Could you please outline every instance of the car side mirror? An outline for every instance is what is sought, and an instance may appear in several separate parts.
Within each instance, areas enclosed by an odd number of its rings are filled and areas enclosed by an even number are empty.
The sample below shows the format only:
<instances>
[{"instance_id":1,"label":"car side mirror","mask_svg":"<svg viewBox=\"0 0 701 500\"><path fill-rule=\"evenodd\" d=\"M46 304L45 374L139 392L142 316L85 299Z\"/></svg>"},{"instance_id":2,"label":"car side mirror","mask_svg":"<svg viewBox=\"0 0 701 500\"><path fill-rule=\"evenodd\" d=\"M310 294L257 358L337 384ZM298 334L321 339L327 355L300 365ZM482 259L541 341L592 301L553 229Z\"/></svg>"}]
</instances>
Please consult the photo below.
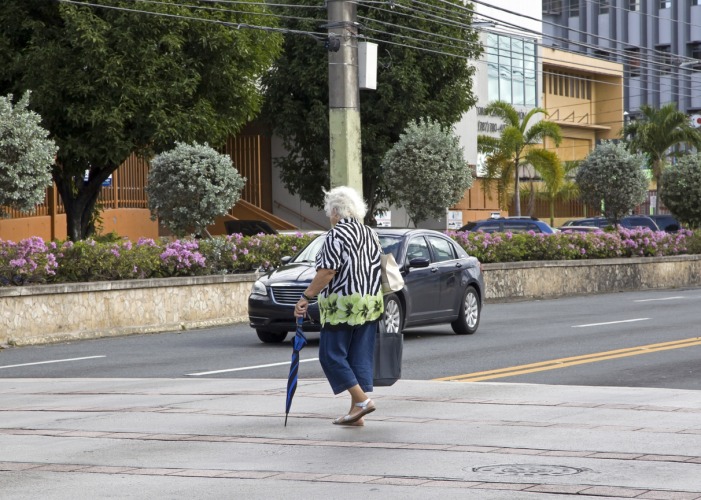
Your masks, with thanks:
<instances>
[{"instance_id":1,"label":"car side mirror","mask_svg":"<svg viewBox=\"0 0 701 500\"><path fill-rule=\"evenodd\" d=\"M428 267L430 263L429 259L425 258L415 258L410 260L409 265L410 268L424 268Z\"/></svg>"},{"instance_id":2,"label":"car side mirror","mask_svg":"<svg viewBox=\"0 0 701 500\"><path fill-rule=\"evenodd\" d=\"M284 265L288 264L292 259L292 257L290 256L285 256L280 259L281 264Z\"/></svg>"}]
</instances>

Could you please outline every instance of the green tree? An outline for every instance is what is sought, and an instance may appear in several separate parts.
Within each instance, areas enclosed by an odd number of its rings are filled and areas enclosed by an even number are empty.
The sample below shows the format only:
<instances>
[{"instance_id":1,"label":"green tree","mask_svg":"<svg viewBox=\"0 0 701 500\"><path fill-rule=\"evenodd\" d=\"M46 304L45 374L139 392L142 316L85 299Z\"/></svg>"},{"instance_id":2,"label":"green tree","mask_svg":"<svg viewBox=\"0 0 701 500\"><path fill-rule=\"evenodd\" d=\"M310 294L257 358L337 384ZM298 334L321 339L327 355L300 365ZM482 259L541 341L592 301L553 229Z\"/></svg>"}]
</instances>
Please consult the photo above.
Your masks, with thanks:
<instances>
[{"instance_id":1,"label":"green tree","mask_svg":"<svg viewBox=\"0 0 701 500\"><path fill-rule=\"evenodd\" d=\"M555 202L558 200L567 200L578 196L579 191L577 185L571 177L576 168L578 168L579 162L574 161L560 162L558 158L557 162L552 164L550 168L539 171L542 183L536 183L536 191L535 196L548 201L550 220L550 225L554 227L555 211Z\"/></svg>"},{"instance_id":2,"label":"green tree","mask_svg":"<svg viewBox=\"0 0 701 500\"><path fill-rule=\"evenodd\" d=\"M673 165L664 170L661 176L663 183L663 188L660 192L660 197L667 208L676 216L679 221L687 224L692 228L701 228L701 154L684 155Z\"/></svg>"},{"instance_id":3,"label":"green tree","mask_svg":"<svg viewBox=\"0 0 701 500\"><path fill-rule=\"evenodd\" d=\"M665 169L667 157L673 155L668 151L678 145L692 146L697 149L701 149L701 132L692 126L687 115L677 109L675 104L669 104L657 109L645 104L640 107L641 117L628 123L623 129L622 135L628 143L631 151L645 154L651 163L652 173L656 183L658 192L662 191L662 173ZM656 212L659 212L660 204L660 195L656 202Z\"/></svg>"},{"instance_id":4,"label":"green tree","mask_svg":"<svg viewBox=\"0 0 701 500\"><path fill-rule=\"evenodd\" d=\"M404 206L414 225L430 217L444 217L446 208L458 202L473 183L472 175L459 143L459 139L452 130L443 127L436 121L426 120L411 121L397 143L386 154L381 166L385 172L387 186L396 196L398 206Z\"/></svg>"},{"instance_id":5,"label":"green tree","mask_svg":"<svg viewBox=\"0 0 701 500\"><path fill-rule=\"evenodd\" d=\"M12 95L0 96L0 215L2 215L2 206L7 206L20 210L29 211L44 200L46 187L51 186L51 168L57 149L55 142L48 138L48 132L40 126L41 117L28 109L30 96L29 91L13 106Z\"/></svg>"},{"instance_id":6,"label":"green tree","mask_svg":"<svg viewBox=\"0 0 701 500\"><path fill-rule=\"evenodd\" d=\"M458 0L427 0L424 4L428 10L440 10L440 18L451 17L455 22L438 21L435 14L420 11L403 1L392 9L374 4L358 4L358 16L368 37L380 44L376 90L360 90L363 195L368 203L370 218L383 205L389 205L395 201L387 187L381 165L385 154L398 140L409 121L428 116L444 125L453 125L476 102L471 89L474 70L466 61L476 59L482 50L475 30L470 27L473 12ZM324 205L322 187L329 188L328 55L322 44L310 38L291 34L285 36L283 52L270 73L263 78L266 95L265 119L282 139L289 154L278 160L282 180L289 191L316 207ZM285 9L285 27L293 30L316 31L327 22L325 10L313 10L309 6L320 6L316 0L300 0L296 8ZM410 7L411 16L405 15Z\"/></svg>"},{"instance_id":7,"label":"green tree","mask_svg":"<svg viewBox=\"0 0 701 500\"><path fill-rule=\"evenodd\" d=\"M592 207L598 207L603 203L603 214L616 225L621 218L637 205L645 200L647 192L647 179L642 169L644 160L641 155L631 154L622 143L616 143L604 141L593 150L580 164L576 174L576 180L583 200Z\"/></svg>"},{"instance_id":8,"label":"green tree","mask_svg":"<svg viewBox=\"0 0 701 500\"><path fill-rule=\"evenodd\" d=\"M43 123L59 147L53 176L66 209L68 237L76 241L89 235L95 229L91 222L102 183L133 151L147 157L172 146L175 141L206 141L217 146L257 115L262 101L258 83L261 73L268 70L280 49L279 35L260 30L235 29L222 23L258 25L271 22L264 3L244 0L232 11L230 5L213 3L208 10L192 8L174 0L155 2L137 2L122 0L94 0L90 6L40 0L4 0L0 15L0 93L33 91L32 106L42 117Z\"/></svg>"},{"instance_id":9,"label":"green tree","mask_svg":"<svg viewBox=\"0 0 701 500\"><path fill-rule=\"evenodd\" d=\"M509 182L513 180L513 207L516 215L521 216L520 199L520 166L529 164L545 178L551 179L557 184L561 183L564 175L557 155L553 152L539 147L546 137L552 139L556 146L560 144L562 138L559 126L553 122L541 120L531 125L532 118L537 114L547 114L542 108L533 108L521 119L518 111L509 103L502 101L493 101L485 109L485 113L501 118L504 122L505 126L498 137L478 135L478 151L487 155L486 166L487 174L484 185L487 192L496 181L502 204L506 202Z\"/></svg>"},{"instance_id":10,"label":"green tree","mask_svg":"<svg viewBox=\"0 0 701 500\"><path fill-rule=\"evenodd\" d=\"M149 198L149 206L154 220L157 216L161 224L180 238L189 232L200 235L206 232L206 227L214 222L215 217L223 215L238 201L246 180L242 178L234 166L230 156L219 153L207 145L177 143L175 148L157 155L152 161L148 179L147 193Z\"/></svg>"}]
</instances>

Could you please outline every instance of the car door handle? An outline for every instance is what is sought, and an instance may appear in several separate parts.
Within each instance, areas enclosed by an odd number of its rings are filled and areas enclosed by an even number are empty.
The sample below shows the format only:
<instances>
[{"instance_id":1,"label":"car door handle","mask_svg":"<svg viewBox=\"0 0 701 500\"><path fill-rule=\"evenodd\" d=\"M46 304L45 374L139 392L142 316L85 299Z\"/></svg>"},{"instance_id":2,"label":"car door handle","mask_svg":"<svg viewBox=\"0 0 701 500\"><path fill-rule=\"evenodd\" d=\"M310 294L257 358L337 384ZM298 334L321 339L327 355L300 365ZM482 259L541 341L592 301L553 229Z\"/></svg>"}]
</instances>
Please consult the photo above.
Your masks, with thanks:
<instances>
[{"instance_id":1,"label":"car door handle","mask_svg":"<svg viewBox=\"0 0 701 500\"><path fill-rule=\"evenodd\" d=\"M434 273L435 273L439 270L435 267L433 267L432 269L431 267L431 272Z\"/></svg>"},{"instance_id":2,"label":"car door handle","mask_svg":"<svg viewBox=\"0 0 701 500\"><path fill-rule=\"evenodd\" d=\"M455 267L460 268L462 267L462 264L459 262L457 262Z\"/></svg>"}]
</instances>

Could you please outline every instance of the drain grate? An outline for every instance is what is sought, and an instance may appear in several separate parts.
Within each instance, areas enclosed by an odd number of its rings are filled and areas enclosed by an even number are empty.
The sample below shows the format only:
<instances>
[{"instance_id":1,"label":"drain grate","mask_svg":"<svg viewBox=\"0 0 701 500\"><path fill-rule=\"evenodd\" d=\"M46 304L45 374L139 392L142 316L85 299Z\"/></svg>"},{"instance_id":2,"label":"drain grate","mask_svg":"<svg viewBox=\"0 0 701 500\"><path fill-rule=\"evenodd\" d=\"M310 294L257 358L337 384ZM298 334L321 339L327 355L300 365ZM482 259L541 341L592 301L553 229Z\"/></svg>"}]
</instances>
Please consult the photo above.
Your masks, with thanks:
<instances>
[{"instance_id":1,"label":"drain grate","mask_svg":"<svg viewBox=\"0 0 701 500\"><path fill-rule=\"evenodd\" d=\"M471 468L473 472L490 473L501 475L530 477L537 476L559 476L572 475L591 471L591 469L566 466L554 465L522 464L507 464L503 465L495 465Z\"/></svg>"}]
</instances>

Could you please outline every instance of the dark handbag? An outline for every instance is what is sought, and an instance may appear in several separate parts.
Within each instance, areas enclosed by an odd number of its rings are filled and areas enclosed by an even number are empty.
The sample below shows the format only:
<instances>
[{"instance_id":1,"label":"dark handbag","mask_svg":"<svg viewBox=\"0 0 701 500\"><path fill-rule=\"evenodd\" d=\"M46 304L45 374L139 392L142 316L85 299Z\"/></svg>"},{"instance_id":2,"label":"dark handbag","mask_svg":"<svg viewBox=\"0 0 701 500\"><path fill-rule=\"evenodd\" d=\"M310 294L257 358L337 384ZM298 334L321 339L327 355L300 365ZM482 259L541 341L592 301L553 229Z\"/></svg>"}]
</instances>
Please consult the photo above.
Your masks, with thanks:
<instances>
[{"instance_id":1,"label":"dark handbag","mask_svg":"<svg viewBox=\"0 0 701 500\"><path fill-rule=\"evenodd\" d=\"M401 332L390 333L386 331L384 321L379 320L376 335L374 351L374 367L373 386L391 386L401 378L401 369L403 349L403 337Z\"/></svg>"}]
</instances>

